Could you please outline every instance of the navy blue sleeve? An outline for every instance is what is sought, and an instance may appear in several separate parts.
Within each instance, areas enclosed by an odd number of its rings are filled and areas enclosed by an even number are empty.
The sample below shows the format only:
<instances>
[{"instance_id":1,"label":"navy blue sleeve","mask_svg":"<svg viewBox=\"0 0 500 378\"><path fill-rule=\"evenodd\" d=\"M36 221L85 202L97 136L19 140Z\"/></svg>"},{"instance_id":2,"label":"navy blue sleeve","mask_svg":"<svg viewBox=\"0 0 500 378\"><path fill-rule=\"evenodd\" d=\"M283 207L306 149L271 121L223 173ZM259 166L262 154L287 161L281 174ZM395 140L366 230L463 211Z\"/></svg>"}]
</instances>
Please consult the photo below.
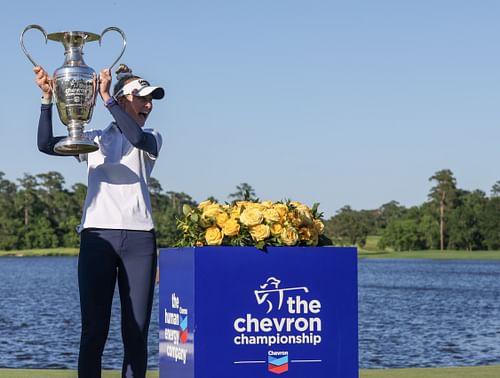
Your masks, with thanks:
<instances>
[{"instance_id":1,"label":"navy blue sleeve","mask_svg":"<svg viewBox=\"0 0 500 378\"><path fill-rule=\"evenodd\" d=\"M143 131L141 127L126 113L116 101L111 101L107 107L115 120L118 127L132 145L151 154L156 157L158 154L158 149L155 137L151 134Z\"/></svg>"},{"instance_id":2,"label":"navy blue sleeve","mask_svg":"<svg viewBox=\"0 0 500 378\"><path fill-rule=\"evenodd\" d=\"M52 123L52 104L41 104L41 111L38 126L37 143L39 151L50 155L61 156L65 156L55 152L54 147L56 143L65 138L64 136L56 137L53 136Z\"/></svg>"}]
</instances>

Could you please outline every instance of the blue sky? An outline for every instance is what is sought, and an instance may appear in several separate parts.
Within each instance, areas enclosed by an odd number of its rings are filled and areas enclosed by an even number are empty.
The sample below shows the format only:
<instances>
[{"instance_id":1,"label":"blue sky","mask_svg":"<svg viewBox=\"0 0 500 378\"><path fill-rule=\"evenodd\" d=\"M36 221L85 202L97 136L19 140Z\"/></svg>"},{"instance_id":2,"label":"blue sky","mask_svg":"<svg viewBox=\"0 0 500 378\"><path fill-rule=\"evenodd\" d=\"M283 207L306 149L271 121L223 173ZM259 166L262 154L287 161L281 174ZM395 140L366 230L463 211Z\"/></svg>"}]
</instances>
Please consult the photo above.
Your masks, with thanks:
<instances>
[{"instance_id":1,"label":"blue sky","mask_svg":"<svg viewBox=\"0 0 500 378\"><path fill-rule=\"evenodd\" d=\"M36 150L36 128L39 112L39 92L34 83L31 65L19 48L19 35L27 24L37 23L50 32L76 29L98 33L108 26L118 26L127 34L128 46L122 60L147 79L166 88L167 100L157 102L147 125L163 133L164 147L153 175L166 191L183 191L200 201L211 195L222 201L242 182L251 183L260 199L280 200L288 197L311 205L318 201L327 218L347 204L356 209L373 209L393 199L406 206L423 204L432 185L428 180L438 169L452 169L460 188L469 190L480 189L488 193L500 176L498 172L500 123L500 1L423 0L307 1L281 0L225 1L54 1L36 2L20 0L3 5L0 23L1 70L4 74L1 106L4 120L0 129L0 170L13 182L27 173L36 174L54 170L63 174L68 187L76 182L86 183L85 167L71 158L49 157ZM41 34L34 30L26 34L25 43L35 59L51 73L63 63L63 45L50 41L44 46ZM97 43L85 45L85 62L98 71L112 62L119 51L119 38L109 33L100 49ZM99 100L89 128L104 128L111 119ZM57 135L66 135L66 130L57 118L53 119Z\"/></svg>"}]
</instances>

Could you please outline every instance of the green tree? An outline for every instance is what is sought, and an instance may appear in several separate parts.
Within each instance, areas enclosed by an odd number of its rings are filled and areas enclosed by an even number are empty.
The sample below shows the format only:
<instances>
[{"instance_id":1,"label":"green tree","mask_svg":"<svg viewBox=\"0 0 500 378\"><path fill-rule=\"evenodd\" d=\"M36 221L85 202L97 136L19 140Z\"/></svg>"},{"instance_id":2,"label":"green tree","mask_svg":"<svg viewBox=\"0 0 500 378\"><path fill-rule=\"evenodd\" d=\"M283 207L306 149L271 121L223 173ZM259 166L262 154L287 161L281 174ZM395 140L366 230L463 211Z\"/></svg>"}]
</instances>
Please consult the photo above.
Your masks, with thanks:
<instances>
[{"instance_id":1,"label":"green tree","mask_svg":"<svg viewBox=\"0 0 500 378\"><path fill-rule=\"evenodd\" d=\"M445 240L445 219L446 211L451 210L456 196L457 187L456 186L456 180L453 176L453 173L448 169L444 169L437 172L429 178L429 181L435 181L436 185L432 187L428 196L432 203L435 205L439 212L439 223L440 245L440 250L444 252Z\"/></svg>"},{"instance_id":2,"label":"green tree","mask_svg":"<svg viewBox=\"0 0 500 378\"><path fill-rule=\"evenodd\" d=\"M345 206L338 211L337 214L325 222L325 234L337 244L348 245L355 245L364 246L369 232L369 225L368 227L366 216L361 212L353 210L350 206Z\"/></svg>"},{"instance_id":3,"label":"green tree","mask_svg":"<svg viewBox=\"0 0 500 378\"><path fill-rule=\"evenodd\" d=\"M481 215L480 223L481 227L484 237L484 243L486 247L490 250L500 250L500 196L496 196L489 198L485 205L484 211Z\"/></svg>"},{"instance_id":4,"label":"green tree","mask_svg":"<svg viewBox=\"0 0 500 378\"><path fill-rule=\"evenodd\" d=\"M383 249L390 247L397 251L409 251L422 249L424 244L422 236L420 232L418 221L417 219L410 218L406 219L395 219L391 221L383 232L378 244L379 248Z\"/></svg>"},{"instance_id":5,"label":"green tree","mask_svg":"<svg viewBox=\"0 0 500 378\"><path fill-rule=\"evenodd\" d=\"M23 217L23 222L25 226L28 226L33 215L37 210L37 204L39 203L38 194L38 183L36 177L26 173L25 172L23 178L19 179L18 180L20 184L20 188L18 192L20 208L22 209Z\"/></svg>"},{"instance_id":6,"label":"green tree","mask_svg":"<svg viewBox=\"0 0 500 378\"><path fill-rule=\"evenodd\" d=\"M498 181L492 186L491 191L491 195L492 197L496 197L500 196L500 181Z\"/></svg>"},{"instance_id":7,"label":"green tree","mask_svg":"<svg viewBox=\"0 0 500 378\"><path fill-rule=\"evenodd\" d=\"M254 188L249 184L244 182L239 185L236 186L236 192L229 194L228 197L230 200L235 201L243 200L248 201L256 200L256 194Z\"/></svg>"},{"instance_id":8,"label":"green tree","mask_svg":"<svg viewBox=\"0 0 500 378\"><path fill-rule=\"evenodd\" d=\"M4 178L4 173L0 171L0 250L9 250L17 247L18 235L18 231L21 226L17 215L15 203L17 188L15 184Z\"/></svg>"},{"instance_id":9,"label":"green tree","mask_svg":"<svg viewBox=\"0 0 500 378\"><path fill-rule=\"evenodd\" d=\"M20 246L22 249L43 248L51 248L58 247L59 243L58 238L55 232L50 223L46 218L42 217L37 217L35 221L30 223L29 225L25 227L20 242Z\"/></svg>"},{"instance_id":10,"label":"green tree","mask_svg":"<svg viewBox=\"0 0 500 378\"><path fill-rule=\"evenodd\" d=\"M483 249L484 245L484 237L481 228L481 217L485 210L487 199L485 193L479 190L471 192L457 190L457 203L455 208L451 211L449 219L449 247L455 249L464 249L469 251Z\"/></svg>"},{"instance_id":11,"label":"green tree","mask_svg":"<svg viewBox=\"0 0 500 378\"><path fill-rule=\"evenodd\" d=\"M423 249L435 249L439 248L439 242L440 238L439 233L439 222L436 218L434 214L430 210L430 204L424 204L421 208L421 215L419 225L419 232L422 238L423 244Z\"/></svg>"},{"instance_id":12,"label":"green tree","mask_svg":"<svg viewBox=\"0 0 500 378\"><path fill-rule=\"evenodd\" d=\"M153 215L158 246L161 247L173 247L181 232L177 228L177 218L181 216L183 206L186 205L193 207L197 205L191 196L183 192L178 192L170 191L165 194L162 193L161 186L155 185L155 192L150 192L152 197L152 203L155 204L153 208Z\"/></svg>"},{"instance_id":13,"label":"green tree","mask_svg":"<svg viewBox=\"0 0 500 378\"><path fill-rule=\"evenodd\" d=\"M381 233L387 226L392 220L400 219L406 214L406 209L403 205L402 207L399 202L393 200L389 202L384 204L378 208L378 215L376 225L377 233Z\"/></svg>"}]
</instances>

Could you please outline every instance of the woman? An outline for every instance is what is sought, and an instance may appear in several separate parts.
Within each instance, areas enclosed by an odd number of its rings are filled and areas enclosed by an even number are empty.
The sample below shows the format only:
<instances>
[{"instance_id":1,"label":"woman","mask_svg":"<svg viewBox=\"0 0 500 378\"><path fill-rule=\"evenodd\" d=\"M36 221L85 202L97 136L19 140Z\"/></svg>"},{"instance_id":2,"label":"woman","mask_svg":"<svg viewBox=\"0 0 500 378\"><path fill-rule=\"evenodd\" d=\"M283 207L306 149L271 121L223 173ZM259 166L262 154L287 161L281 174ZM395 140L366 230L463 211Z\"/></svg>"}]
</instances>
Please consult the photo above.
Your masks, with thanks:
<instances>
[{"instance_id":1,"label":"woman","mask_svg":"<svg viewBox=\"0 0 500 378\"><path fill-rule=\"evenodd\" d=\"M111 74L109 70L100 71L99 93L114 120L105 129L85 131L86 136L98 144L99 151L77 156L78 160L87 162L88 188L79 231L81 235L80 251L78 263L78 276L82 322L82 328L78 368L79 378L90 378L101 377L101 359L109 328L112 300L116 281L118 281L121 305L121 323L124 352L122 377L145 377L147 366L147 339L153 298L156 267L156 242L147 183L162 144L161 135L154 130L143 128L152 108L152 100L164 98L164 88L151 86L146 80L134 75L126 65L121 65L117 71L117 82L110 97ZM37 83L43 93L40 119L38 127L38 149L46 154L58 155L52 147L64 137L54 137L52 131L52 104L51 77L38 65L34 70Z\"/></svg>"}]
</instances>

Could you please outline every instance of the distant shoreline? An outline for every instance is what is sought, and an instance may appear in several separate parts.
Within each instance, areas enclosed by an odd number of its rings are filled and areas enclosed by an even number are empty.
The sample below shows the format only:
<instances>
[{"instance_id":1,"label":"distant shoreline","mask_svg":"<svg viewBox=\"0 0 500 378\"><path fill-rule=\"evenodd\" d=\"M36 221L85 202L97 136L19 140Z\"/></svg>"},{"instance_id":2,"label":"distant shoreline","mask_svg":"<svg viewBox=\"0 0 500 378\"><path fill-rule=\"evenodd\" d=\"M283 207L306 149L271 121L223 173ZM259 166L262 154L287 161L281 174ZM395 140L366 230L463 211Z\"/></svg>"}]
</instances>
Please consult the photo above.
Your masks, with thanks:
<instances>
[{"instance_id":1,"label":"distant shoreline","mask_svg":"<svg viewBox=\"0 0 500 378\"><path fill-rule=\"evenodd\" d=\"M444 260L500 260L500 251L468 251L446 250L442 252L438 250L410 251L401 252L358 249L358 257L361 259L421 259ZM78 256L79 248L49 248L47 249L38 249L20 250L0 251L0 257L35 257L58 256Z\"/></svg>"}]
</instances>

